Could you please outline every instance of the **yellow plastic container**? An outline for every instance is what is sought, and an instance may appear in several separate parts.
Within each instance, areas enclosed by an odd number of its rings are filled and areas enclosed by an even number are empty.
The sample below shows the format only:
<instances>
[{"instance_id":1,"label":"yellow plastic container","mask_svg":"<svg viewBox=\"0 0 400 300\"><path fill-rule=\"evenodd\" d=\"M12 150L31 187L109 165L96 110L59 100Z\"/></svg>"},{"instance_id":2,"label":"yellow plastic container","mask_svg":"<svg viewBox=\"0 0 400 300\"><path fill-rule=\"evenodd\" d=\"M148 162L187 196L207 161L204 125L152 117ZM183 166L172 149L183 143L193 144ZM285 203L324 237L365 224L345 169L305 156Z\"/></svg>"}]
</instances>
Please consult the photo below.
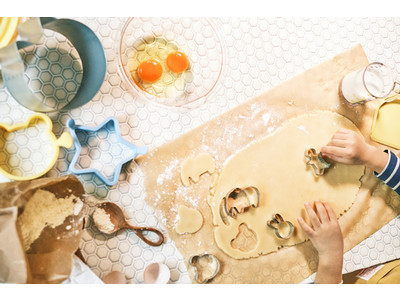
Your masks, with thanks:
<instances>
[{"instance_id":1,"label":"yellow plastic container","mask_svg":"<svg viewBox=\"0 0 400 300\"><path fill-rule=\"evenodd\" d=\"M0 48L4 47L14 42L18 34L18 32L17 27L19 23L21 18L19 17L0 17Z\"/></svg>"}]
</instances>

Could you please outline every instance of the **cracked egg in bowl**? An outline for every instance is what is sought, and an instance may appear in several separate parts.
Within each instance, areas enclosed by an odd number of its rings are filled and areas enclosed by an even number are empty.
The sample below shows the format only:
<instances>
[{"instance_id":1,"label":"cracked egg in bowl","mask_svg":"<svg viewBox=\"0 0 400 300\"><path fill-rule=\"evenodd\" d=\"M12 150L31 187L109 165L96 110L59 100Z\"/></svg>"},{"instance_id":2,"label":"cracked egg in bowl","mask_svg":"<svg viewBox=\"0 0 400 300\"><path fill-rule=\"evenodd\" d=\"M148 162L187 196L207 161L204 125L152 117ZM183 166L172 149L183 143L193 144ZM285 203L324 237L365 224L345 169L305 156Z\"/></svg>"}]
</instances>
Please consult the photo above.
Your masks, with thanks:
<instances>
[{"instance_id":1,"label":"cracked egg in bowl","mask_svg":"<svg viewBox=\"0 0 400 300\"><path fill-rule=\"evenodd\" d=\"M197 103L202 103L215 87L222 73L223 61L223 44L216 29L211 20L204 18L131 18L126 23L122 31L119 52L119 68L123 77L133 92L137 93L139 96L156 104L172 107L189 107Z\"/></svg>"}]
</instances>

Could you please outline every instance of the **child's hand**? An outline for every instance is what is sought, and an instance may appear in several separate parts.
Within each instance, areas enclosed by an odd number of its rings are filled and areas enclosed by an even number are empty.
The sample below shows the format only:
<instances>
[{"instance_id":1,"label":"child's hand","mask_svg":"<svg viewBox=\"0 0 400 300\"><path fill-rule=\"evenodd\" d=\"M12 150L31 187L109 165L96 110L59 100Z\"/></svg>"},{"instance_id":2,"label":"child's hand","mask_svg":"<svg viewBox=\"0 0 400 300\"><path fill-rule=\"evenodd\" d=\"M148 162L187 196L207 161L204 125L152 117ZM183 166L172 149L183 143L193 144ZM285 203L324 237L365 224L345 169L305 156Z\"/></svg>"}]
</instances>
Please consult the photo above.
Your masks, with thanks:
<instances>
[{"instance_id":1,"label":"child's hand","mask_svg":"<svg viewBox=\"0 0 400 300\"><path fill-rule=\"evenodd\" d=\"M325 255L330 255L333 253L343 254L343 239L340 227L335 214L332 208L327 202L315 201L316 213L307 201L304 206L312 224L312 228L299 216L298 221L301 227L305 232L318 252L320 256Z\"/></svg>"},{"instance_id":2,"label":"child's hand","mask_svg":"<svg viewBox=\"0 0 400 300\"><path fill-rule=\"evenodd\" d=\"M366 143L362 136L351 130L343 128L335 133L328 144L320 149L322 155L339 163L348 164L364 165L379 173L383 170L386 165L388 158L388 154Z\"/></svg>"},{"instance_id":3,"label":"child's hand","mask_svg":"<svg viewBox=\"0 0 400 300\"><path fill-rule=\"evenodd\" d=\"M353 131L348 129L342 128L335 133L332 138L330 142L325 146L321 148L322 155L338 162L346 164L365 164L371 147L372 147L365 142L362 136Z\"/></svg>"},{"instance_id":4,"label":"child's hand","mask_svg":"<svg viewBox=\"0 0 400 300\"><path fill-rule=\"evenodd\" d=\"M305 208L312 224L312 229L300 216L298 219L299 224L308 236L319 255L319 263L315 283L341 283L341 274L343 262L343 239L341 230L335 214L333 210L327 202L315 201L316 213L312 208L309 203L305 203Z\"/></svg>"}]
</instances>

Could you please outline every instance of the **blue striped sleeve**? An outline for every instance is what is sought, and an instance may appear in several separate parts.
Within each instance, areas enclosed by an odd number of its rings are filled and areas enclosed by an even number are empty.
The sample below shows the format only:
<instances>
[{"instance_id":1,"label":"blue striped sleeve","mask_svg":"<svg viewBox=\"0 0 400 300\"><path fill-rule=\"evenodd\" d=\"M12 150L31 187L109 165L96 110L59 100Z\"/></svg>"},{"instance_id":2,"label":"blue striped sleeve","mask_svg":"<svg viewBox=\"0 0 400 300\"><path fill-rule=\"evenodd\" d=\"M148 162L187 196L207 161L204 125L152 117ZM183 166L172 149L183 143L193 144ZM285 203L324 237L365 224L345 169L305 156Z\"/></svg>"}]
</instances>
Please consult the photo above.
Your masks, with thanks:
<instances>
[{"instance_id":1,"label":"blue striped sleeve","mask_svg":"<svg viewBox=\"0 0 400 300\"><path fill-rule=\"evenodd\" d=\"M387 163L385 167L382 171L381 173L374 172L374 173L377 177L383 181L396 192L400 195L400 159L392 152L388 150L383 151L389 154L389 158Z\"/></svg>"}]
</instances>

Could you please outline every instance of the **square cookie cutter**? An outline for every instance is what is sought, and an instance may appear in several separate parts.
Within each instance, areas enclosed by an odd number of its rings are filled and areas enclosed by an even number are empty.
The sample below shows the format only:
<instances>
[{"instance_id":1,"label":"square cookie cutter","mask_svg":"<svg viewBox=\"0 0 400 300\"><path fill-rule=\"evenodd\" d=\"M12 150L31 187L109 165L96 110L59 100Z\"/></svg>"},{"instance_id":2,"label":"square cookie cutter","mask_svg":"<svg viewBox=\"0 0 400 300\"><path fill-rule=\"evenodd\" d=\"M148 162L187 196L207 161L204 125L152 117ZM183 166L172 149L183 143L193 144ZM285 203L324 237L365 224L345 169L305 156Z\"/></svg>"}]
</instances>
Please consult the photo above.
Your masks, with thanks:
<instances>
[{"instance_id":1,"label":"square cookie cutter","mask_svg":"<svg viewBox=\"0 0 400 300\"><path fill-rule=\"evenodd\" d=\"M138 147L122 138L119 127L119 123L117 119L113 117L109 117L99 125L95 127L90 127L82 125L76 125L73 119L69 119L67 122L67 126L70 130L71 135L75 145L76 151L69 166L69 171L76 175L80 175L92 173L102 180L105 184L111 186L117 184L121 171L122 165L135 158L140 154L147 154L147 147L144 146ZM121 147L127 148L132 152L124 157L114 157L116 162L111 180L98 169L94 168L85 168L79 169L75 168L82 151L82 145L77 135L77 131L84 131L88 134L99 135L99 131L105 129L108 133L112 127L116 137L114 142ZM100 152L111 154L103 149L99 149ZM96 160L101 164L101 159Z\"/></svg>"},{"instance_id":2,"label":"square cookie cutter","mask_svg":"<svg viewBox=\"0 0 400 300\"><path fill-rule=\"evenodd\" d=\"M19 137L15 137L14 141L8 141L3 134L0 134L0 173L9 179L19 181L35 179L47 173L54 165L58 158L60 147L69 148L74 144L70 133L64 132L58 140L52 131L53 125L51 119L43 113L33 113L25 122L12 125L4 123L0 123L0 132L2 128L8 137L16 131L26 130L27 132ZM28 132L29 128L34 126L38 122L44 122L45 128L45 135L48 141L44 141L37 129ZM29 166L30 172L23 172L23 165ZM35 173L33 169L41 167L41 170ZM43 159L47 154L47 160ZM28 173L31 175L24 175L24 173ZM34 147L32 143L36 143ZM47 165L42 165L46 163L47 161Z\"/></svg>"}]
</instances>

